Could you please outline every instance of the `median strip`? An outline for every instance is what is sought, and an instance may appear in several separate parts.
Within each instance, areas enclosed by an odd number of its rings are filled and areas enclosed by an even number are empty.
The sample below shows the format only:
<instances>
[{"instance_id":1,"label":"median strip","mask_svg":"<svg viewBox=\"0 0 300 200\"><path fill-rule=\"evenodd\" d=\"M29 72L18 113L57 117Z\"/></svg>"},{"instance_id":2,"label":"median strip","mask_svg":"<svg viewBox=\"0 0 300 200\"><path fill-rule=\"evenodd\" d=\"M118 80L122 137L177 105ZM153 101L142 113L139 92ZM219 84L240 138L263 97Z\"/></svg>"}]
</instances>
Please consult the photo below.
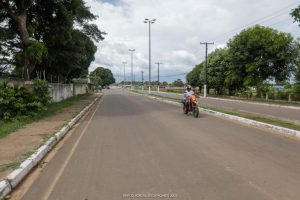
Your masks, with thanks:
<instances>
[{"instance_id":1,"label":"median strip","mask_svg":"<svg viewBox=\"0 0 300 200\"><path fill-rule=\"evenodd\" d=\"M222 97L217 98L217 97L208 96L205 98L209 99L213 99L214 100L231 102L246 103L256 105L261 105L266 106L283 108L294 109L300 110L300 103L298 102L285 102L269 100L261 100L243 99L233 99ZM182 94L181 92L181 94L174 92L166 92L160 91L160 93L167 94L171 94L181 96ZM142 90L135 90L140 92ZM152 92L157 93L156 91L152 91ZM161 95L160 97L162 97Z\"/></svg>"},{"instance_id":2,"label":"median strip","mask_svg":"<svg viewBox=\"0 0 300 200\"><path fill-rule=\"evenodd\" d=\"M199 109L207 113L212 115L219 116L230 119L245 123L246 124L258 127L261 127L276 131L284 134L287 135L295 137L300 138L300 126L296 124L289 122L281 120L268 118L249 114L244 113L225 110L208 106L200 106ZM169 97L162 97L158 95L154 95L152 94L148 95L141 93L142 92L132 90L133 93L145 96L161 101L168 103L180 105L181 103L177 99Z\"/></svg>"}]
</instances>

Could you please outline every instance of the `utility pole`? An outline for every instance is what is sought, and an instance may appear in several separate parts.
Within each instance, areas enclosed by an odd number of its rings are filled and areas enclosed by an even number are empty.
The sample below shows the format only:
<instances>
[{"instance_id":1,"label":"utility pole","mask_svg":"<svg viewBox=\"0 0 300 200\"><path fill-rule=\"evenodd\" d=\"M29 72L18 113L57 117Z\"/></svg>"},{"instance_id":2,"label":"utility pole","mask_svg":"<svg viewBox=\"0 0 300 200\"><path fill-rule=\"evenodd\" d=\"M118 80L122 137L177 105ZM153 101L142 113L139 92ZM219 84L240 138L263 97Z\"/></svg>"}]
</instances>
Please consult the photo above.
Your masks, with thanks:
<instances>
[{"instance_id":1,"label":"utility pole","mask_svg":"<svg viewBox=\"0 0 300 200\"><path fill-rule=\"evenodd\" d=\"M149 25L149 92L147 93L151 94L151 24L155 23L156 19L151 19L151 20L146 18L144 21L144 23L148 23Z\"/></svg>"},{"instance_id":2,"label":"utility pole","mask_svg":"<svg viewBox=\"0 0 300 200\"><path fill-rule=\"evenodd\" d=\"M144 89L144 77L143 74L144 76L144 71L141 71L142 75L142 92Z\"/></svg>"},{"instance_id":3,"label":"utility pole","mask_svg":"<svg viewBox=\"0 0 300 200\"><path fill-rule=\"evenodd\" d=\"M208 96L207 95L207 79L208 81L207 76L207 72L208 58L207 60L208 56L208 45L212 45L215 43L211 42L210 43L208 42L202 42L199 44L207 46L206 47L206 53L205 60L206 58L205 73L205 77L204 92L204 97Z\"/></svg>"},{"instance_id":4,"label":"utility pole","mask_svg":"<svg viewBox=\"0 0 300 200\"><path fill-rule=\"evenodd\" d=\"M128 63L124 61L125 62L122 62L124 66L124 83L123 84L125 89L126 76L125 75L125 65Z\"/></svg>"},{"instance_id":5,"label":"utility pole","mask_svg":"<svg viewBox=\"0 0 300 200\"><path fill-rule=\"evenodd\" d=\"M160 64L164 64L163 63L157 62L158 63L154 63L158 65L158 84L157 91L159 94L160 90L160 82L159 78L160 66L159 68Z\"/></svg>"},{"instance_id":6,"label":"utility pole","mask_svg":"<svg viewBox=\"0 0 300 200\"><path fill-rule=\"evenodd\" d=\"M129 49L129 50L131 53L131 89L133 85L133 52L136 50L134 49Z\"/></svg>"}]
</instances>

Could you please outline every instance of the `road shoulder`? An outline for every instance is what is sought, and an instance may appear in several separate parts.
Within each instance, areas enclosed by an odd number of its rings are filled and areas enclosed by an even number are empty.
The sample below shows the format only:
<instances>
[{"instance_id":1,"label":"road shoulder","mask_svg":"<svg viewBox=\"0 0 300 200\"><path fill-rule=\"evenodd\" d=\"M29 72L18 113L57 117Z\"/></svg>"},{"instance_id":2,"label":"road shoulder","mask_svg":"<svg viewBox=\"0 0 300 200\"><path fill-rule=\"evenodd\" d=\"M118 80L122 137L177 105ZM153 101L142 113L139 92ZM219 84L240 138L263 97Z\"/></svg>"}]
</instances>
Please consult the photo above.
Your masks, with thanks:
<instances>
[{"instance_id":1,"label":"road shoulder","mask_svg":"<svg viewBox=\"0 0 300 200\"><path fill-rule=\"evenodd\" d=\"M6 137L0 140L0 179L3 179L5 177L15 169L19 167L20 163L25 159L29 157L34 151L42 145L51 137L62 127L76 115L86 106L94 100L98 95L89 95L75 102L70 106L59 111L50 116L29 124L25 127L18 130L12 133Z\"/></svg>"}]
</instances>

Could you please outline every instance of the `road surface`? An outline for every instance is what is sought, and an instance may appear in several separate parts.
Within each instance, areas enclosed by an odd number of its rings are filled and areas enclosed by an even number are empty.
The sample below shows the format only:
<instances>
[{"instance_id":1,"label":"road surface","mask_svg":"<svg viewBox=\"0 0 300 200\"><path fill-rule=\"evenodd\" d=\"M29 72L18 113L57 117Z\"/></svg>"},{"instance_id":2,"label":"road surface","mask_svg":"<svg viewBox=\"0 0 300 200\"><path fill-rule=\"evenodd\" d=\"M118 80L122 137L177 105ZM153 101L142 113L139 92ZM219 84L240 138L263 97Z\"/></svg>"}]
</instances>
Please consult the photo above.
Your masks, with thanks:
<instances>
[{"instance_id":1,"label":"road surface","mask_svg":"<svg viewBox=\"0 0 300 200\"><path fill-rule=\"evenodd\" d=\"M23 198L25 200L47 199L52 200L109 200L142 199L225 200L269 200L273 199L284 200L291 199L298 200L300 196L300 141L260 129L250 127L236 122L210 116L202 113L198 119L183 114L180 107L163 103L144 97L117 90L109 90L100 103L92 110L90 115L81 123L54 157L31 186Z\"/></svg>"},{"instance_id":2,"label":"road surface","mask_svg":"<svg viewBox=\"0 0 300 200\"><path fill-rule=\"evenodd\" d=\"M300 109L296 109L283 107L270 106L255 104L247 102L235 101L230 101L225 99L209 98L200 98L200 103L210 105L215 107L227 109L237 111L245 112L256 115L274 118L290 121L295 123L300 124ZM158 93L154 91L152 93L156 95L157 95L179 99L181 100L183 95L178 94L174 93ZM148 91L144 90L145 93L148 93Z\"/></svg>"}]
</instances>

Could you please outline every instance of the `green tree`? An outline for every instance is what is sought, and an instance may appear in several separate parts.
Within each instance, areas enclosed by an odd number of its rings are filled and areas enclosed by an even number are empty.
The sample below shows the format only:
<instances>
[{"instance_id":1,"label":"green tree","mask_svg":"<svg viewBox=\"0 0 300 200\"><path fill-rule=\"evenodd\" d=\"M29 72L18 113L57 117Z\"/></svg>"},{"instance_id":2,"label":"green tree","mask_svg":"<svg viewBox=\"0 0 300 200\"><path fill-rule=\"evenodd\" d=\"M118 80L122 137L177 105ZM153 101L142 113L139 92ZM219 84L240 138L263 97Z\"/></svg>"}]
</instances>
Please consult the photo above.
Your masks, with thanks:
<instances>
[{"instance_id":1,"label":"green tree","mask_svg":"<svg viewBox=\"0 0 300 200\"><path fill-rule=\"evenodd\" d=\"M162 83L163 86L168 86L168 82L164 81Z\"/></svg>"},{"instance_id":2,"label":"green tree","mask_svg":"<svg viewBox=\"0 0 300 200\"><path fill-rule=\"evenodd\" d=\"M201 88L203 87L204 79L204 78L201 79L202 75L201 77L201 72L202 72L204 68L204 64L202 63L198 65L197 65L193 68L191 72L189 72L186 76L187 83L193 87L197 87Z\"/></svg>"},{"instance_id":3,"label":"green tree","mask_svg":"<svg viewBox=\"0 0 300 200\"><path fill-rule=\"evenodd\" d=\"M28 69L31 72L33 69L33 65L28 54L28 48L30 44L30 34L27 26L28 22L27 20L28 8L32 5L32 1L27 0L21 1L4 0L0 0L0 22L2 31L9 31L9 35L6 35L5 39L12 38L11 43L13 44L9 44L7 40L6 44L11 49L14 46L22 50L21 54L22 60L21 65ZM18 39L19 37L20 42L18 43L12 40Z\"/></svg>"},{"instance_id":4,"label":"green tree","mask_svg":"<svg viewBox=\"0 0 300 200\"><path fill-rule=\"evenodd\" d=\"M85 4L83 0L63 0L59 1L45 0L28 0L22 1L0 0L0 33L5 32L5 34L1 34L0 39L0 59L2 58L0 65L4 66L5 62L9 59L4 52L8 50L12 53L10 57L14 58L14 65L28 69L31 76L36 66L39 70L56 66L57 62L62 62L62 56L57 56L61 50L64 54L67 49L71 52L78 55L78 49L73 50L69 48L70 43L79 38L78 31L87 37L96 41L103 40L104 33L99 30L95 24L87 23L97 18L97 16L93 15ZM81 56L73 57L73 62L68 65L59 66L61 70L63 66L69 69L62 71L61 76L66 75L66 71L70 72L69 68L73 68L74 62L81 63L86 52L84 50ZM81 36L80 39L84 39L86 43L91 43ZM47 51L49 55L45 56ZM74 28L76 23L76 29Z\"/></svg>"},{"instance_id":5,"label":"green tree","mask_svg":"<svg viewBox=\"0 0 300 200\"><path fill-rule=\"evenodd\" d=\"M298 8L293 9L291 13L290 12L291 15L294 19L294 21L299 23L299 27L300 25L300 6L296 7Z\"/></svg>"},{"instance_id":6,"label":"green tree","mask_svg":"<svg viewBox=\"0 0 300 200\"><path fill-rule=\"evenodd\" d=\"M94 55L97 49L92 40L84 34L78 30L74 30L71 34L71 39L66 43L57 43L49 44L48 58L44 60L42 64L37 67L41 67L47 66L47 67L45 69L53 74L60 75L66 79L69 83L73 78L86 77L88 74L88 69L91 63L94 59ZM48 67L47 65L50 61L51 65ZM59 51L55 50L59 48Z\"/></svg>"},{"instance_id":7,"label":"green tree","mask_svg":"<svg viewBox=\"0 0 300 200\"><path fill-rule=\"evenodd\" d=\"M230 81L233 81L237 84L243 82L243 87L255 86L260 94L260 85L266 80L270 78L274 78L278 81L284 81L289 77L294 68L295 56L295 49L293 43L293 39L291 35L286 33L280 32L271 28L270 28L257 25L255 26L244 30L229 41L228 45L231 65L229 68L230 74L234 78Z\"/></svg>"},{"instance_id":8,"label":"green tree","mask_svg":"<svg viewBox=\"0 0 300 200\"><path fill-rule=\"evenodd\" d=\"M224 93L225 89L225 82L226 76L224 76L229 69L228 50L226 49L217 49L209 55L208 60L208 67L207 71L208 75L208 84L209 88L213 88L214 89L216 94L221 95Z\"/></svg>"},{"instance_id":9,"label":"green tree","mask_svg":"<svg viewBox=\"0 0 300 200\"><path fill-rule=\"evenodd\" d=\"M294 76L295 76L295 82L293 86L293 93L295 97L299 100L300 100L300 56L298 56L297 59L298 59L296 64L296 68ZM300 46L299 44L298 47Z\"/></svg>"},{"instance_id":10,"label":"green tree","mask_svg":"<svg viewBox=\"0 0 300 200\"><path fill-rule=\"evenodd\" d=\"M15 41L14 43L15 36L13 32L9 29L8 25L5 25L0 23L0 77L8 71L14 63L14 61L12 55L16 55L19 49L15 46ZM0 22L2 21L3 17L4 16L1 16L1 8L0 11Z\"/></svg>"},{"instance_id":11,"label":"green tree","mask_svg":"<svg viewBox=\"0 0 300 200\"><path fill-rule=\"evenodd\" d=\"M184 85L183 81L180 79L175 80L172 84L173 86L178 87L183 87Z\"/></svg>"},{"instance_id":12,"label":"green tree","mask_svg":"<svg viewBox=\"0 0 300 200\"><path fill-rule=\"evenodd\" d=\"M90 73L90 76L92 83L97 84L102 84L100 85L105 86L109 85L113 83L115 83L115 78L114 78L112 73L110 69L108 69L101 67L99 67Z\"/></svg>"}]
</instances>

